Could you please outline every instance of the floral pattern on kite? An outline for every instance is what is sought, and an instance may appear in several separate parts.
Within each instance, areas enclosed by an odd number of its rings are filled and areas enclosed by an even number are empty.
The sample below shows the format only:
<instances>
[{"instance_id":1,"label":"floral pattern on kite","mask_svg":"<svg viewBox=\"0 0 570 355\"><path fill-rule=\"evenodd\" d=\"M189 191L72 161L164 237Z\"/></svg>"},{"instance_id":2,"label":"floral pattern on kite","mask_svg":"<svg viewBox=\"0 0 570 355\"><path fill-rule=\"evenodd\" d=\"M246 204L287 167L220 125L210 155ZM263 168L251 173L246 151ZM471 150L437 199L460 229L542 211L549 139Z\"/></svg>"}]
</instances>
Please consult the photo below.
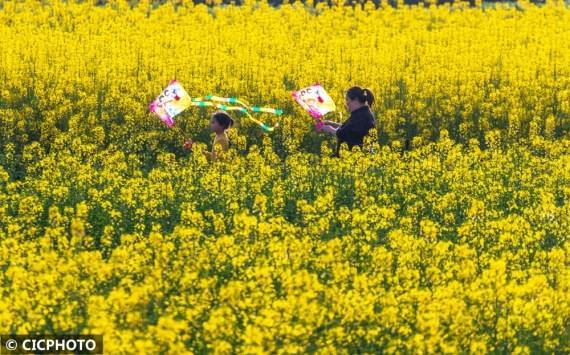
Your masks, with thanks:
<instances>
[{"instance_id":1,"label":"floral pattern on kite","mask_svg":"<svg viewBox=\"0 0 570 355\"><path fill-rule=\"evenodd\" d=\"M192 103L191 98L182 86L177 80L172 80L166 88L162 92L149 106L150 111L158 115L161 120L171 128L174 124L174 117L189 107Z\"/></svg>"},{"instance_id":2,"label":"floral pattern on kite","mask_svg":"<svg viewBox=\"0 0 570 355\"><path fill-rule=\"evenodd\" d=\"M293 92L292 95L300 105L308 111L310 115L319 121L321 120L323 116L329 112L336 110L336 105L332 99L321 85L317 83L306 88Z\"/></svg>"}]
</instances>

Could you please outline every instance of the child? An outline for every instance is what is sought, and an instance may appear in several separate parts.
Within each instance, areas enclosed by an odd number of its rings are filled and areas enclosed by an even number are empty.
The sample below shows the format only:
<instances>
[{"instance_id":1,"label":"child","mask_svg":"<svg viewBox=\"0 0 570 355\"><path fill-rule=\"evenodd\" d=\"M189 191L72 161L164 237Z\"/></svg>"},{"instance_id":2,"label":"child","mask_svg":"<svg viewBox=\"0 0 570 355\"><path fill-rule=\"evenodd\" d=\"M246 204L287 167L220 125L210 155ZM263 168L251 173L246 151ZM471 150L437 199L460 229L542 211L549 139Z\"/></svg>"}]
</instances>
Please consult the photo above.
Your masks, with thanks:
<instances>
[{"instance_id":1,"label":"child","mask_svg":"<svg viewBox=\"0 0 570 355\"><path fill-rule=\"evenodd\" d=\"M345 100L346 108L351 113L349 119L342 124L326 120L324 121L324 125L321 130L330 134L336 135L337 139L337 144L336 153L332 156L339 157L340 146L343 142L347 143L350 150L356 145L362 148L364 135L365 137L371 128L375 127L375 118L370 109L375 100L372 93L369 89L356 86L347 90Z\"/></svg>"},{"instance_id":2,"label":"child","mask_svg":"<svg viewBox=\"0 0 570 355\"><path fill-rule=\"evenodd\" d=\"M222 110L218 110L212 114L210 122L210 129L215 133L215 137L212 146L212 152L205 151L201 152L210 160L214 160L220 156L220 152L227 151L229 147L230 142L225 130L229 129L232 126L234 122L227 112ZM190 149L193 143L190 139L184 145L185 149ZM215 148L218 144L219 148Z\"/></svg>"}]
</instances>

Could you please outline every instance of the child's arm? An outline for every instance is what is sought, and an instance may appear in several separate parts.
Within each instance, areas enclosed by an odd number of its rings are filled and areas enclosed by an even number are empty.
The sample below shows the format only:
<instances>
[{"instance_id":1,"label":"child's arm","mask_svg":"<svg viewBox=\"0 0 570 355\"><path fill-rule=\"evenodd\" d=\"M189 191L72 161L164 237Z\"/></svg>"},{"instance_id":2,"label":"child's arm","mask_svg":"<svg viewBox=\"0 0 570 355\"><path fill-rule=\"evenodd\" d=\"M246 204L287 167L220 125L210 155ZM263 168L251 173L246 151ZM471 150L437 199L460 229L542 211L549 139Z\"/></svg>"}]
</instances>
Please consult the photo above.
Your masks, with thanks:
<instances>
[{"instance_id":1,"label":"child's arm","mask_svg":"<svg viewBox=\"0 0 570 355\"><path fill-rule=\"evenodd\" d=\"M212 150L211 152L204 150L202 152L206 157L206 158L210 160L214 160L216 157L215 145L212 146Z\"/></svg>"},{"instance_id":2,"label":"child's arm","mask_svg":"<svg viewBox=\"0 0 570 355\"><path fill-rule=\"evenodd\" d=\"M202 154L204 154L205 155L207 159L215 159L216 155L215 147L215 143L212 147L212 151L211 152L204 150L202 150ZM184 144L184 148L187 150L191 150L194 142L190 139L187 139Z\"/></svg>"},{"instance_id":3,"label":"child's arm","mask_svg":"<svg viewBox=\"0 0 570 355\"><path fill-rule=\"evenodd\" d=\"M211 152L205 151L203 152L206 156L208 159L213 160L217 159L223 151L227 149L227 147L223 140L220 139L220 137L216 137L213 142L212 146L212 150ZM220 146L216 148L217 144L218 145Z\"/></svg>"}]
</instances>

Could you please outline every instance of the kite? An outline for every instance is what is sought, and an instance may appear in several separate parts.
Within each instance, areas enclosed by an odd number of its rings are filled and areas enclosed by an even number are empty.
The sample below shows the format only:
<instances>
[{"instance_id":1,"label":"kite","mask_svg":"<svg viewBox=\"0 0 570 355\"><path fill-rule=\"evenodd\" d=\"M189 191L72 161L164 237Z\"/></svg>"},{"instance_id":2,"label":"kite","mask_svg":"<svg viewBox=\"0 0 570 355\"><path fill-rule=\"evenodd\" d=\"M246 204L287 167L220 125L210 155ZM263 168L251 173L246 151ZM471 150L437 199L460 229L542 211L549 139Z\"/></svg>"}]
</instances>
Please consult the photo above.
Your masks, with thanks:
<instances>
[{"instance_id":1,"label":"kite","mask_svg":"<svg viewBox=\"0 0 570 355\"><path fill-rule=\"evenodd\" d=\"M167 87L149 106L150 111L158 115L161 120L171 128L174 124L174 117L190 106L205 107L215 107L222 110L231 111L238 111L246 114L248 118L257 124L263 129L267 131L273 131L279 124L270 126L254 118L249 112L259 113L261 112L273 114L279 116L283 114L283 110L266 107L252 106L246 102L233 97L221 97L213 95L197 98L191 98L181 85L176 80L172 80Z\"/></svg>"},{"instance_id":2,"label":"kite","mask_svg":"<svg viewBox=\"0 0 570 355\"><path fill-rule=\"evenodd\" d=\"M316 128L319 129L324 125L322 118L329 112L336 110L336 105L332 99L321 85L317 83L306 88L293 92L292 95L301 106L317 121Z\"/></svg>"},{"instance_id":3,"label":"kite","mask_svg":"<svg viewBox=\"0 0 570 355\"><path fill-rule=\"evenodd\" d=\"M161 120L171 128L174 124L173 118L191 105L192 101L190 97L179 82L173 79L166 88L162 92L149 106L150 111L158 115Z\"/></svg>"}]
</instances>

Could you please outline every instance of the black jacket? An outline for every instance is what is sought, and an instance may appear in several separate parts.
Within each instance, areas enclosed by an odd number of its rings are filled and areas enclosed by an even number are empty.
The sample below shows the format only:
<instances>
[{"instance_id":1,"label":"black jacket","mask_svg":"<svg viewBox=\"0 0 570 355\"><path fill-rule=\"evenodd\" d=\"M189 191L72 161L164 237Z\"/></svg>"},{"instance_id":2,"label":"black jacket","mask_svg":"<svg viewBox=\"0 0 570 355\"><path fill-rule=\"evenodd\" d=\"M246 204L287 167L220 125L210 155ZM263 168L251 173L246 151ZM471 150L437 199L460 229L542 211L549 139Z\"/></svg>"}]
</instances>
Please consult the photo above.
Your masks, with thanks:
<instances>
[{"instance_id":1,"label":"black jacket","mask_svg":"<svg viewBox=\"0 0 570 355\"><path fill-rule=\"evenodd\" d=\"M369 130L375 127L375 117L368 106L365 106L353 111L347 121L340 126L336 132L337 140L337 150L336 154L338 155L341 143L346 142L350 150L356 145L362 147L363 143L363 138L368 134Z\"/></svg>"}]
</instances>

